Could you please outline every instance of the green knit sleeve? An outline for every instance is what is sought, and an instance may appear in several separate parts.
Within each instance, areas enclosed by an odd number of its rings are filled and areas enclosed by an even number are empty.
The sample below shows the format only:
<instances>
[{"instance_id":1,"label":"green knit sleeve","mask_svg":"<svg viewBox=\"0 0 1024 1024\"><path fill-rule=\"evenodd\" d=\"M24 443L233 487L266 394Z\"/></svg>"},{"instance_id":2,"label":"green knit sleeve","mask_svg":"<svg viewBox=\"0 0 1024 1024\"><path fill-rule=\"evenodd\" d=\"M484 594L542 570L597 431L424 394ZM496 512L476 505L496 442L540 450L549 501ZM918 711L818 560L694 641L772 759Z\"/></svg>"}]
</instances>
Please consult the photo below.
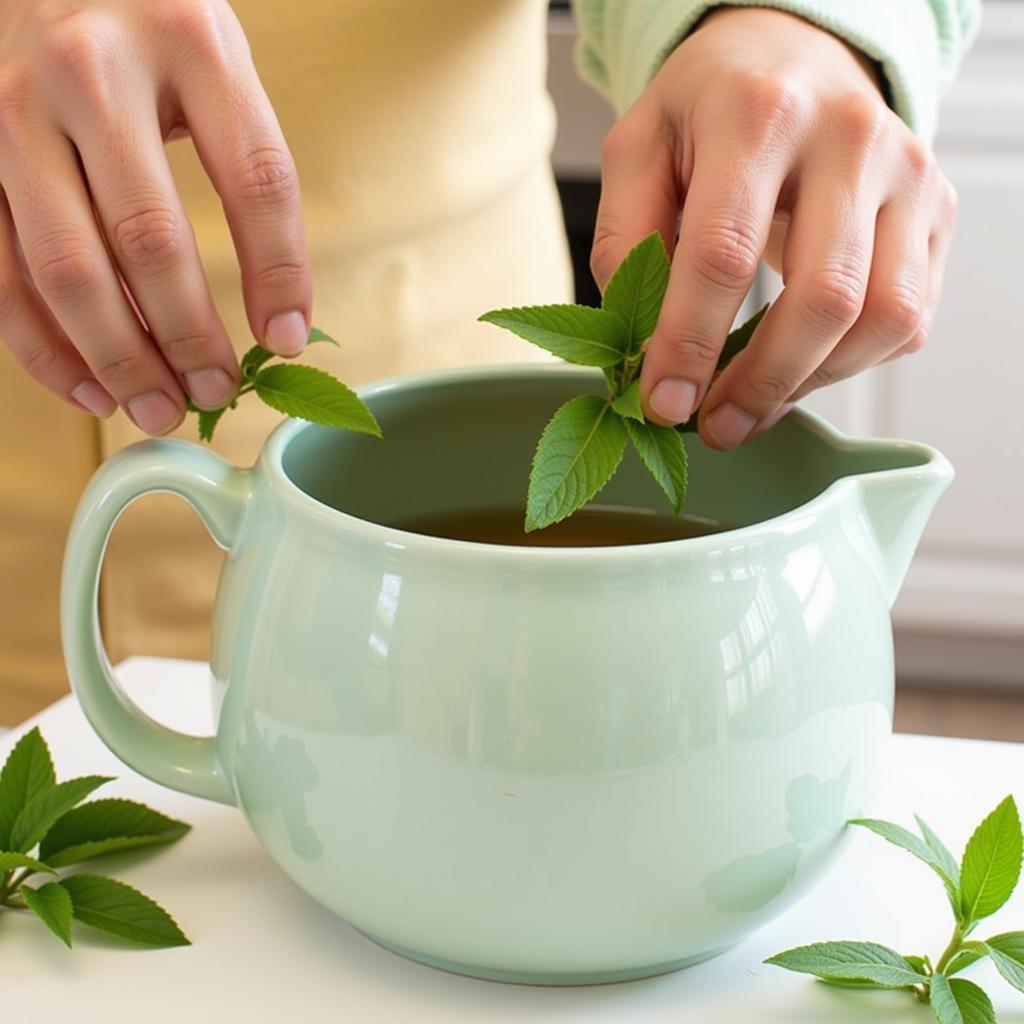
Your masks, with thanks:
<instances>
[{"instance_id":1,"label":"green knit sleeve","mask_svg":"<svg viewBox=\"0 0 1024 1024\"><path fill-rule=\"evenodd\" d=\"M961 60L975 36L981 15L981 0L728 0L728 6L770 7L793 13L838 35L879 63L886 77L894 110L917 133L930 141L935 131L939 98L953 81ZM638 97L668 55L707 11L722 4L722 0L573 0L581 35L576 59L582 77L608 96L620 113Z\"/></svg>"}]
</instances>

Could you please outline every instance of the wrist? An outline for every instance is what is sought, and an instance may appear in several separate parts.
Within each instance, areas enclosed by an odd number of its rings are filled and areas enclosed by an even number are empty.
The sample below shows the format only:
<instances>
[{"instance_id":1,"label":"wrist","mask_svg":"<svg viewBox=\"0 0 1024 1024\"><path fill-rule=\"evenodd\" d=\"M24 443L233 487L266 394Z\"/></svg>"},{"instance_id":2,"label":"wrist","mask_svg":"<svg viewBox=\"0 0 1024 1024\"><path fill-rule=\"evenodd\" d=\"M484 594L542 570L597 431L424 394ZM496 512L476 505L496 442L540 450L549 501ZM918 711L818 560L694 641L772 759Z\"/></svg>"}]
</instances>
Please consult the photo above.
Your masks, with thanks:
<instances>
[{"instance_id":1,"label":"wrist","mask_svg":"<svg viewBox=\"0 0 1024 1024\"><path fill-rule=\"evenodd\" d=\"M712 8L701 17L687 37L691 38L695 33L716 25L723 29L749 35L757 44L759 50L763 49L765 39L777 33L791 39L794 34L805 34L807 38L824 37L841 48L850 57L860 70L863 83L868 84L891 106L888 84L879 63L842 37L798 15L768 6L743 5L737 6L725 4Z\"/></svg>"}]
</instances>

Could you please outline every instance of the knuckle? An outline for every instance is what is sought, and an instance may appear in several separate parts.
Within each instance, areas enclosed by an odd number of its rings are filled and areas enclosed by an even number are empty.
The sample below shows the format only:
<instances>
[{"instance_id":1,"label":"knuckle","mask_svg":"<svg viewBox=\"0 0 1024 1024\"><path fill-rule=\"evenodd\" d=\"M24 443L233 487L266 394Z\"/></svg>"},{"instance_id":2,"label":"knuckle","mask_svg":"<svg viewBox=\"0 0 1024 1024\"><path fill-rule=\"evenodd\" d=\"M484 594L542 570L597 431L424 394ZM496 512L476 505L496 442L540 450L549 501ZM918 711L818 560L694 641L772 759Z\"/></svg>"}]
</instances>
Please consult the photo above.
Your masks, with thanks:
<instances>
[{"instance_id":1,"label":"knuckle","mask_svg":"<svg viewBox=\"0 0 1024 1024\"><path fill-rule=\"evenodd\" d=\"M903 146L902 161L905 172L909 179L918 184L923 185L931 181L936 173L937 169L935 156L929 147L916 137L911 137Z\"/></svg>"},{"instance_id":2,"label":"knuckle","mask_svg":"<svg viewBox=\"0 0 1024 1024\"><path fill-rule=\"evenodd\" d=\"M27 349L21 356L20 361L23 368L32 378L41 383L45 382L51 378L52 372L58 361L58 350L51 344L43 343Z\"/></svg>"},{"instance_id":3,"label":"knuckle","mask_svg":"<svg viewBox=\"0 0 1024 1024\"><path fill-rule=\"evenodd\" d=\"M669 329L662 337L661 343L671 359L678 364L693 367L699 371L709 371L716 366L721 348L705 337L698 336L678 329Z\"/></svg>"},{"instance_id":4,"label":"knuckle","mask_svg":"<svg viewBox=\"0 0 1024 1024\"><path fill-rule=\"evenodd\" d=\"M8 140L13 140L21 135L28 111L31 88L31 77L28 71L21 67L13 66L0 69L0 136Z\"/></svg>"},{"instance_id":5,"label":"knuckle","mask_svg":"<svg viewBox=\"0 0 1024 1024\"><path fill-rule=\"evenodd\" d=\"M873 151L876 146L885 128L887 110L880 102L860 92L840 96L835 102L831 115L835 118L838 129L847 143L857 152Z\"/></svg>"},{"instance_id":6,"label":"knuckle","mask_svg":"<svg viewBox=\"0 0 1024 1024\"><path fill-rule=\"evenodd\" d=\"M200 56L206 63L226 64L228 48L219 11L211 0L176 0L174 4L158 5L163 9L162 27L173 38L177 39L189 53Z\"/></svg>"},{"instance_id":7,"label":"knuckle","mask_svg":"<svg viewBox=\"0 0 1024 1024\"><path fill-rule=\"evenodd\" d=\"M113 20L106 12L96 9L83 8L71 11L53 19L46 25L43 36L44 50L50 62L60 74L72 80L77 88L84 89L94 96L106 94L106 83L121 61L119 39Z\"/></svg>"},{"instance_id":8,"label":"knuckle","mask_svg":"<svg viewBox=\"0 0 1024 1024\"><path fill-rule=\"evenodd\" d=\"M306 260L298 256L290 256L276 259L256 269L255 274L256 283L260 286L269 289L287 289L304 283L309 273L309 265Z\"/></svg>"},{"instance_id":9,"label":"knuckle","mask_svg":"<svg viewBox=\"0 0 1024 1024\"><path fill-rule=\"evenodd\" d=\"M618 163L620 159L629 155L635 151L640 141L628 116L623 116L613 126L607 134L602 144L601 152L602 164L606 166Z\"/></svg>"},{"instance_id":10,"label":"knuckle","mask_svg":"<svg viewBox=\"0 0 1024 1024\"><path fill-rule=\"evenodd\" d=\"M237 195L245 201L286 205L297 200L298 192L297 177L292 159L285 149L275 146L266 146L250 152L240 163L233 178Z\"/></svg>"},{"instance_id":11,"label":"knuckle","mask_svg":"<svg viewBox=\"0 0 1024 1024\"><path fill-rule=\"evenodd\" d=\"M128 263L140 267L162 266L173 260L181 253L183 245L183 232L179 217L167 206L152 206L119 221L115 226L114 236L118 254Z\"/></svg>"},{"instance_id":12,"label":"knuckle","mask_svg":"<svg viewBox=\"0 0 1024 1024\"><path fill-rule=\"evenodd\" d=\"M804 89L787 77L776 72L763 72L745 69L735 74L730 83L730 90L743 111L743 124L749 138L754 142L768 142L791 129L803 116L806 102Z\"/></svg>"},{"instance_id":13,"label":"knuckle","mask_svg":"<svg viewBox=\"0 0 1024 1024\"><path fill-rule=\"evenodd\" d=\"M704 282L720 288L733 288L748 284L756 274L760 257L756 236L751 228L734 222L707 223L698 229L694 247L694 267Z\"/></svg>"},{"instance_id":14,"label":"knuckle","mask_svg":"<svg viewBox=\"0 0 1024 1024\"><path fill-rule=\"evenodd\" d=\"M206 361L206 357L213 347L213 339L209 334L198 332L158 337L158 343L161 349L171 363L176 366L195 366Z\"/></svg>"},{"instance_id":15,"label":"knuckle","mask_svg":"<svg viewBox=\"0 0 1024 1024\"><path fill-rule=\"evenodd\" d=\"M914 288L900 283L892 286L871 305L867 312L884 335L904 338L908 338L916 332L922 323L924 312L922 299Z\"/></svg>"},{"instance_id":16,"label":"knuckle","mask_svg":"<svg viewBox=\"0 0 1024 1024\"><path fill-rule=\"evenodd\" d=\"M758 372L749 377L747 381L747 387L760 404L774 407L786 401L793 393L797 387L799 382L782 376Z\"/></svg>"},{"instance_id":17,"label":"knuckle","mask_svg":"<svg viewBox=\"0 0 1024 1024\"><path fill-rule=\"evenodd\" d=\"M99 283L99 268L96 260L86 245L80 242L64 240L59 242L51 243L35 255L32 272L41 290L61 302L75 302L84 299L95 291Z\"/></svg>"},{"instance_id":18,"label":"knuckle","mask_svg":"<svg viewBox=\"0 0 1024 1024\"><path fill-rule=\"evenodd\" d=\"M116 356L102 362L94 368L95 374L100 383L113 392L123 390L125 386L137 381L144 371L147 361L141 353L132 353Z\"/></svg>"},{"instance_id":19,"label":"knuckle","mask_svg":"<svg viewBox=\"0 0 1024 1024\"><path fill-rule=\"evenodd\" d=\"M864 299L864 286L861 274L851 265L837 265L817 272L809 279L805 290L804 305L811 322L816 325L823 324L827 327L846 328L856 320L862 308Z\"/></svg>"},{"instance_id":20,"label":"knuckle","mask_svg":"<svg viewBox=\"0 0 1024 1024\"><path fill-rule=\"evenodd\" d=\"M821 388L827 387L837 382L841 379L841 375L834 372L825 366L820 366L811 373L804 385L800 387L800 392L807 392Z\"/></svg>"}]
</instances>

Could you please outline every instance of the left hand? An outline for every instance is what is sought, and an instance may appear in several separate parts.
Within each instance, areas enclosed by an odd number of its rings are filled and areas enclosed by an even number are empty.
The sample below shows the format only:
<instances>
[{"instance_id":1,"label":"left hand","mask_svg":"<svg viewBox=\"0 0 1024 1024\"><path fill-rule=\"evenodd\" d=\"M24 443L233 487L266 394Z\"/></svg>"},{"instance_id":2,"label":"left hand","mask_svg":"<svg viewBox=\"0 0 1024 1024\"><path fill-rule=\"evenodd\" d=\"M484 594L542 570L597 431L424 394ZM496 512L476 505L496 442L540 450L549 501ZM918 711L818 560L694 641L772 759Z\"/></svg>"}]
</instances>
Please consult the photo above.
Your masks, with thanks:
<instances>
[{"instance_id":1,"label":"left hand","mask_svg":"<svg viewBox=\"0 0 1024 1024\"><path fill-rule=\"evenodd\" d=\"M956 196L926 145L886 106L868 61L838 38L792 15L761 8L727 8L713 12L670 56L647 89L610 132L603 151L602 193L591 263L600 287L632 246L652 230L659 229L673 258L670 282L656 330L648 344L640 385L647 416L664 425L685 422L699 406L700 436L714 448L729 449L770 426L797 400L814 389L922 347L935 314L955 216ZM711 378L726 336L763 258L781 270L785 287L745 349L715 380Z\"/></svg>"}]
</instances>

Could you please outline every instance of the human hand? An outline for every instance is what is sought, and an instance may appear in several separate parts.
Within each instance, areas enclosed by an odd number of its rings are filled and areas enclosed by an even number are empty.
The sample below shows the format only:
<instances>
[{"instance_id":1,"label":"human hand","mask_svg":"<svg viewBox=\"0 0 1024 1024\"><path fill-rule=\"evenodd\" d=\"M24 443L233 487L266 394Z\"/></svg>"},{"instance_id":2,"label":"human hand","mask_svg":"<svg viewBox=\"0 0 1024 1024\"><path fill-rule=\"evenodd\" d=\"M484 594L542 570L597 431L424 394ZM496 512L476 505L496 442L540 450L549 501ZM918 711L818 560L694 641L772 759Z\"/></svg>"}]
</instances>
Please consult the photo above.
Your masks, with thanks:
<instances>
[{"instance_id":1,"label":"human hand","mask_svg":"<svg viewBox=\"0 0 1024 1024\"><path fill-rule=\"evenodd\" d=\"M661 425L685 422L698 407L701 437L712 446L726 450L767 428L809 391L922 347L935 314L955 218L956 194L925 146L885 104L867 61L838 38L794 16L765 8L725 8L710 15L670 56L647 89L610 132L603 152L602 191L591 263L601 288L631 246L657 228L670 248L682 213L669 284L657 328L648 344L640 385L647 414ZM713 381L717 356L763 256L781 271L785 286L744 351Z\"/></svg>"},{"instance_id":2,"label":"human hand","mask_svg":"<svg viewBox=\"0 0 1024 1024\"><path fill-rule=\"evenodd\" d=\"M101 417L122 406L144 432L162 435L182 422L187 394L198 407L213 408L226 404L238 386L238 362L213 302L164 148L166 140L190 133L210 180L220 194L238 255L249 322L256 339L280 354L296 355L308 335L311 282L294 165L271 106L258 79L241 26L225 0L0 0L0 337L31 376L64 399Z\"/></svg>"}]
</instances>

